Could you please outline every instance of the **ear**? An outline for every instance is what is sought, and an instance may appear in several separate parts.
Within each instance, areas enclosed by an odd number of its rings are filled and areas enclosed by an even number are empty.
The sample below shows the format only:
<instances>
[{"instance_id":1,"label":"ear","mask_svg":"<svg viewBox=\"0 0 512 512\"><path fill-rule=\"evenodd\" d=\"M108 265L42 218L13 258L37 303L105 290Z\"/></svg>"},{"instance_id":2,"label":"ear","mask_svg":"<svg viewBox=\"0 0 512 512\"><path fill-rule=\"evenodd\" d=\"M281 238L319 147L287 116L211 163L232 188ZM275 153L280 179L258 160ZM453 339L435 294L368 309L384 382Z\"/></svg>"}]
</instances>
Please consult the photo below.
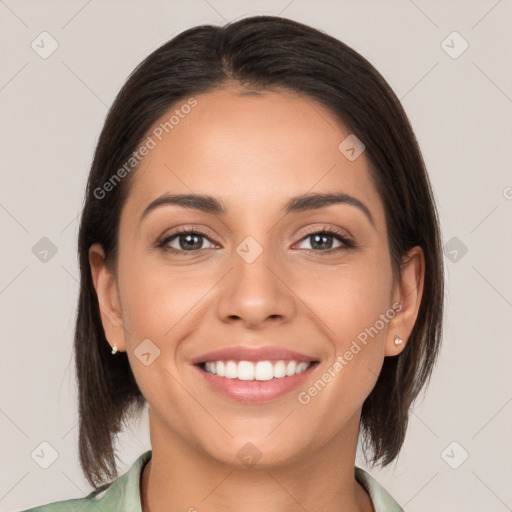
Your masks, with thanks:
<instances>
[{"instance_id":1,"label":"ear","mask_svg":"<svg viewBox=\"0 0 512 512\"><path fill-rule=\"evenodd\" d=\"M96 243L89 248L89 260L94 287L97 294L101 319L106 338L111 346L117 345L118 351L126 351L126 345L122 315L117 287L116 279L106 264L104 250L100 244Z\"/></svg>"},{"instance_id":2,"label":"ear","mask_svg":"<svg viewBox=\"0 0 512 512\"><path fill-rule=\"evenodd\" d=\"M425 271L425 261L423 251L418 245L409 250L404 258L404 262L401 268L401 274L398 281L395 286L393 297L393 304L398 303L402 306L391 322L385 349L385 356L394 356L399 354L403 350L412 331L417 317L422 297ZM399 336L404 342L396 346L394 342L395 336Z\"/></svg>"}]
</instances>

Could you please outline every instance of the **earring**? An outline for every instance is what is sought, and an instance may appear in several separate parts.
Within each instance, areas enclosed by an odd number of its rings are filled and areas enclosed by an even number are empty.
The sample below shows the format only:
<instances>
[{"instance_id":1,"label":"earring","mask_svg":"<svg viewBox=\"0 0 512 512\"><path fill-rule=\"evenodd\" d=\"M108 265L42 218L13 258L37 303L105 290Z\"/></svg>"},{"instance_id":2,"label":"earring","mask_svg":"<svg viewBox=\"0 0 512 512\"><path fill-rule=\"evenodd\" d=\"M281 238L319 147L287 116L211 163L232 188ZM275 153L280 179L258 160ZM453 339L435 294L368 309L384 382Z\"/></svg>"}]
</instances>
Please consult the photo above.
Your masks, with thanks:
<instances>
[{"instance_id":1,"label":"earring","mask_svg":"<svg viewBox=\"0 0 512 512\"><path fill-rule=\"evenodd\" d=\"M396 335L395 334L394 340L394 344L397 346L402 344L403 343L403 339Z\"/></svg>"},{"instance_id":2,"label":"earring","mask_svg":"<svg viewBox=\"0 0 512 512\"><path fill-rule=\"evenodd\" d=\"M118 350L117 347L117 345L113 345L115 346L112 349L111 354L116 354Z\"/></svg>"}]
</instances>

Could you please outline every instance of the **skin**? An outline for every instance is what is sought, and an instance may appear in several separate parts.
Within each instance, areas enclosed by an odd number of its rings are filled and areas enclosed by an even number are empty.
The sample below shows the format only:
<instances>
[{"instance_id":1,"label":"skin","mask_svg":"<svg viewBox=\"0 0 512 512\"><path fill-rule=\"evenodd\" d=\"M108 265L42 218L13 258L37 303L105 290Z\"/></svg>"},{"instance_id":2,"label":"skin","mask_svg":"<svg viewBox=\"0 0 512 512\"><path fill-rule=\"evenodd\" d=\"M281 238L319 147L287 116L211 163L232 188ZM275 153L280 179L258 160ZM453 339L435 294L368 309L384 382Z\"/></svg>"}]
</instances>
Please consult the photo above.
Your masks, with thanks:
<instances>
[{"instance_id":1,"label":"skin","mask_svg":"<svg viewBox=\"0 0 512 512\"><path fill-rule=\"evenodd\" d=\"M410 250L400 280L393 280L383 204L370 176L365 153L351 163L337 148L349 133L325 108L298 94L263 91L255 96L235 86L195 96L198 104L144 159L133 177L134 185L123 207L120 224L118 265L115 273L105 265L103 249L97 243L90 247L89 257L106 336L110 344L127 353L139 388L148 402L152 458L144 468L140 486L143 512L196 509L201 512L226 511L310 512L328 510L368 512L374 510L369 496L353 475L361 406L374 386L385 356L394 357L404 348L416 320L422 292L425 259L419 246ZM254 346L275 345L311 355L320 363L305 385L276 400L257 405L222 397L200 378L190 360L210 350L241 345ZM307 390L349 347L358 334L374 324L397 301L403 308L306 406L297 401L297 392ZM374 226L360 209L347 203L282 216L281 208L291 197L313 192L343 191L364 203L372 215ZM164 193L203 193L222 201L228 213L219 215L173 205L159 206L139 222L146 205ZM177 236L167 245L182 250L181 256L155 248L157 241L173 234L178 226L199 228L206 233L200 254L191 255ZM326 254L305 231L314 228L318 232L327 227L342 230L357 246ZM138 360L133 351L147 337L160 349L160 356L147 367ZM247 236L252 236L264 251L249 265L235 250ZM260 461L248 468L236 455L248 441L262 453ZM334 237L326 241L336 248L344 245ZM399 347L393 343L395 334L405 341Z\"/></svg>"}]
</instances>

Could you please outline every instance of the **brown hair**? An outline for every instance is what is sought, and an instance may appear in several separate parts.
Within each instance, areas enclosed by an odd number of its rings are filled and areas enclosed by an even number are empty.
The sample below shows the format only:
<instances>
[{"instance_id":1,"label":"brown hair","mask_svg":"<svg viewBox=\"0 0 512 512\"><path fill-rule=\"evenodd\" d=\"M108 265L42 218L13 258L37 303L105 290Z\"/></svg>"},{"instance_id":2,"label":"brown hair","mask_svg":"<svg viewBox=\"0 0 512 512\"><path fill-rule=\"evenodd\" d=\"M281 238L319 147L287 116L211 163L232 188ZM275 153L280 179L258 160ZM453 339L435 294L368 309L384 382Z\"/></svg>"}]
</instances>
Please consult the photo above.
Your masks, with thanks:
<instances>
[{"instance_id":1,"label":"brown hair","mask_svg":"<svg viewBox=\"0 0 512 512\"><path fill-rule=\"evenodd\" d=\"M79 455L82 468L89 482L96 487L117 477L113 436L121 431L123 422L142 410L146 402L135 381L126 353L122 352L113 357L103 329L87 252L95 241L102 245L109 265L115 270L117 257L120 211L129 191L133 170L106 193L97 193L129 159L154 123L174 104L196 94L220 88L231 82L263 90L284 88L318 101L336 116L342 124L363 141L372 176L385 207L389 247L395 275L399 275L403 254L413 246L419 245L425 253L425 274L423 295L417 319L406 347L397 357L386 357L376 385L363 404L361 422L365 456L372 452L371 464L387 465L397 457L404 440L411 405L429 379L440 347L443 309L443 266L439 226L433 194L417 141L399 100L379 72L362 56L340 41L318 30L291 20L274 16L252 16L220 27L205 25L186 30L150 54L131 74L114 101L99 138L89 176L79 233L78 249L81 278L74 343L79 405Z\"/></svg>"}]
</instances>

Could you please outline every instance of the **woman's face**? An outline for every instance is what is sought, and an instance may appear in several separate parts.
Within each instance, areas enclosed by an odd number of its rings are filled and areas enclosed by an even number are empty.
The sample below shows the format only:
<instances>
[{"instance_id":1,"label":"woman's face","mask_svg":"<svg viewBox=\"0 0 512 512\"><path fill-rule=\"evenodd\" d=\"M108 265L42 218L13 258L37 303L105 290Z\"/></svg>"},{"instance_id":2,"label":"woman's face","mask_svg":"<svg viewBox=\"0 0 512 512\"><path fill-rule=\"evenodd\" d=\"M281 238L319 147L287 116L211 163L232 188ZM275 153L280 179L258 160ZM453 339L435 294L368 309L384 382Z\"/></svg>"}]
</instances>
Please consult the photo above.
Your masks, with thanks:
<instances>
[{"instance_id":1,"label":"woman's face","mask_svg":"<svg viewBox=\"0 0 512 512\"><path fill-rule=\"evenodd\" d=\"M122 209L116 281L98 259L102 249L94 245L90 254L107 340L126 351L138 385L149 403L152 436L164 442L179 441L220 462L241 466L249 460L269 465L285 463L357 432L362 404L374 386L385 356L397 355L403 347L392 344L395 333L407 340L416 312L402 320L409 307L403 292L416 287L393 282L383 205L370 176L365 153L352 152L349 136L324 107L297 95L263 92L259 95L240 94L241 90L231 88L195 96L195 107L179 109L188 102L184 99L157 122L149 133L155 143L132 176L134 184ZM234 379L209 373L196 363L233 360L227 372L240 371ZM297 376L271 377L298 370L290 362L301 358L295 354L257 352L261 348L294 351L313 363ZM169 195L208 196L209 201L188 201L186 206L165 200L146 211L151 202ZM249 353L206 356L210 351L241 348L255 349ZM173 123L161 127L175 113Z\"/></svg>"}]
</instances>

